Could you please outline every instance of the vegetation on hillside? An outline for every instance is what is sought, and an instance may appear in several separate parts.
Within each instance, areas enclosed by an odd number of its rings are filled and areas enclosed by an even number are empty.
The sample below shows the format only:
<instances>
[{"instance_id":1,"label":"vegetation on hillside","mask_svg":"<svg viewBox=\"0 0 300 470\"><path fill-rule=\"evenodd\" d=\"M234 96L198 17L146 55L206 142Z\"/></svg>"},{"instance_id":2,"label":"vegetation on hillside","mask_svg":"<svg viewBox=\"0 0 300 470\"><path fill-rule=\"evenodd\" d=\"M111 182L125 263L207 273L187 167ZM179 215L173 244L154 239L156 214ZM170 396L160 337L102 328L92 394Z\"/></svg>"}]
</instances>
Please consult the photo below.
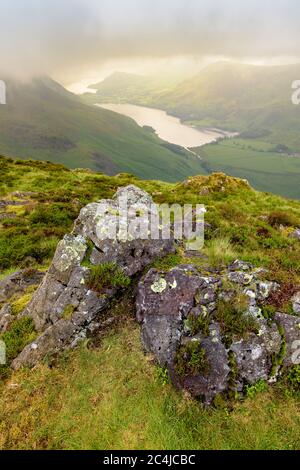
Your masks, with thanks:
<instances>
[{"instance_id":1,"label":"vegetation on hillside","mask_svg":"<svg viewBox=\"0 0 300 470\"><path fill-rule=\"evenodd\" d=\"M296 367L276 385L269 390L262 383L248 388L248 398L226 403L219 402L210 410L169 386L164 370L157 368L150 358L143 355L139 339L139 329L133 321L134 313L130 287L126 298L110 308L116 328L82 344L79 348L58 358L51 358L32 370L23 370L4 376L0 388L0 448L93 449L127 448L136 449L298 449L300 444L299 387L299 371ZM149 192L157 203L202 203L207 207L206 219L207 225L205 247L199 255L191 258L181 250L155 263L154 267L166 269L182 262L192 262L204 270L209 266L221 266L238 258L269 269L268 278L280 282L282 288L264 309L265 316L272 315L277 307L289 313L290 307L285 294L300 289L300 255L299 242L288 235L300 224L300 203L253 190L246 181L219 174L193 177L178 184L140 180L128 173L113 177L85 170L73 170L47 162L14 160L0 157L0 277L23 267L48 267L59 239L72 229L73 222L82 207L90 202L111 197L118 187L132 183ZM10 353L12 357L35 333L32 325L25 317L22 324L14 323L16 331L10 331ZM114 265L107 265L102 272L95 272L91 282L108 283L125 286L129 284L123 274L115 271ZM19 312L31 298L32 290L13 302L14 311ZM232 321L231 312L226 311L226 317L222 318L225 330ZM205 363L194 363L191 350L191 367L204 367ZM73 311L65 311L65 317L71 315ZM244 325L238 325L242 334Z\"/></svg>"}]
</instances>

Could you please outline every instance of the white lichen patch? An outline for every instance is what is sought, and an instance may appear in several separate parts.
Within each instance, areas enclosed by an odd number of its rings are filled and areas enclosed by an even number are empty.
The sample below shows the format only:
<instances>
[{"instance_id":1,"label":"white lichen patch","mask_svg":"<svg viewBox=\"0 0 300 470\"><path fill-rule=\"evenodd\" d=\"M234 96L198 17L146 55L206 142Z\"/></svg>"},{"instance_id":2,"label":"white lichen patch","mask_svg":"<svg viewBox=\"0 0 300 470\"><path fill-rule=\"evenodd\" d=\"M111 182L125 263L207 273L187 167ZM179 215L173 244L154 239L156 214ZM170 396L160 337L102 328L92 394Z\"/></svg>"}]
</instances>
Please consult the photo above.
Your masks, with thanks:
<instances>
[{"instance_id":1,"label":"white lichen patch","mask_svg":"<svg viewBox=\"0 0 300 470\"><path fill-rule=\"evenodd\" d=\"M263 353L262 348L259 346L255 347L254 347L251 352L251 358L252 360L256 360L260 358Z\"/></svg>"},{"instance_id":2,"label":"white lichen patch","mask_svg":"<svg viewBox=\"0 0 300 470\"><path fill-rule=\"evenodd\" d=\"M154 282L151 286L151 290L155 293L162 293L167 287L167 283L165 279L164 278L160 278L160 279Z\"/></svg>"}]
</instances>

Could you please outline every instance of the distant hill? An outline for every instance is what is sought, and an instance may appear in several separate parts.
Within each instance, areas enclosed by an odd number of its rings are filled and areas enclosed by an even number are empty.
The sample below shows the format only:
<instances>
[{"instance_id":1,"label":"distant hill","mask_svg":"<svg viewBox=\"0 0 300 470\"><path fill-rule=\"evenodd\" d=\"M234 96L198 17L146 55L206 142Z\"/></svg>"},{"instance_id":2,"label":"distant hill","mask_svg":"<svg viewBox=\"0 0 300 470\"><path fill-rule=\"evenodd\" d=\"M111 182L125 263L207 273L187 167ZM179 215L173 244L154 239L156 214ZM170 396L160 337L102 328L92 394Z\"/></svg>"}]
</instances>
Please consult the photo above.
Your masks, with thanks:
<instances>
[{"instance_id":1,"label":"distant hill","mask_svg":"<svg viewBox=\"0 0 300 470\"><path fill-rule=\"evenodd\" d=\"M85 102L92 103L122 103L145 104L150 103L160 95L171 91L182 79L178 75L158 76L145 76L122 72L115 72L102 81L88 87L97 91L95 94L87 93L82 97Z\"/></svg>"},{"instance_id":2,"label":"distant hill","mask_svg":"<svg viewBox=\"0 0 300 470\"><path fill-rule=\"evenodd\" d=\"M168 181L177 181L191 174L204 173L199 159L182 149L164 142L151 132L138 126L133 120L115 113L82 103L80 99L49 78L43 77L26 84L7 79L7 105L0 105L0 154L63 163L70 168L85 167L104 172L111 175L120 172L133 173L140 177L152 179L164 179Z\"/></svg>"},{"instance_id":3,"label":"distant hill","mask_svg":"<svg viewBox=\"0 0 300 470\"><path fill-rule=\"evenodd\" d=\"M300 151L300 106L293 105L291 101L292 91L291 85L293 81L300 78L300 64L283 66L257 66L220 62L207 67L194 77L179 84L171 91L160 95L157 99L153 101L153 105L160 107L178 116L183 120L201 126L215 126L242 132L244 138L262 138L271 143L284 145L296 151Z\"/></svg>"}]
</instances>

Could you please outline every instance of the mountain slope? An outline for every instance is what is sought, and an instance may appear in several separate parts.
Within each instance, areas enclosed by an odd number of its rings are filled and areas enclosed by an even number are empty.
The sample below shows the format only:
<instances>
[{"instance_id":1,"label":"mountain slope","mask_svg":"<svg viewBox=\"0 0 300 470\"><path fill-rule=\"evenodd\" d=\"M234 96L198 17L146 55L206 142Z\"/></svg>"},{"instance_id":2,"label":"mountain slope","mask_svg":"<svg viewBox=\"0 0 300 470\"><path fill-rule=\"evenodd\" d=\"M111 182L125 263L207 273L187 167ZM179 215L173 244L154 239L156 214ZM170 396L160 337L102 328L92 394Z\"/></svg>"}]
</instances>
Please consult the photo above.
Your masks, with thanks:
<instances>
[{"instance_id":1,"label":"mountain slope","mask_svg":"<svg viewBox=\"0 0 300 470\"><path fill-rule=\"evenodd\" d=\"M190 121L197 125L221 126L223 128L244 132L246 137L262 137L268 142L287 145L293 150L300 151L300 137L298 132L300 125L300 108L292 104L291 100L292 92L291 86L293 81L300 77L300 65L276 66L269 67L227 63L223 62L208 66L196 76L181 83L170 92L162 94L153 104L165 109L186 121Z\"/></svg>"},{"instance_id":2,"label":"mountain slope","mask_svg":"<svg viewBox=\"0 0 300 470\"><path fill-rule=\"evenodd\" d=\"M147 102L151 103L156 97L162 93L166 93L172 90L180 81L177 75L173 76L144 76L122 72L115 72L100 82L90 86L89 88L96 90L96 94L87 93L82 96L83 102L92 103L122 103L147 104Z\"/></svg>"},{"instance_id":3,"label":"mountain slope","mask_svg":"<svg viewBox=\"0 0 300 470\"><path fill-rule=\"evenodd\" d=\"M70 168L83 167L100 170L110 174L121 172L129 172L145 178L160 178L169 181L176 181L189 175L203 172L200 162L196 157L181 149L166 143L150 132L141 128L132 120L112 112L83 104L77 97L49 78L40 78L28 83L23 83L7 80L7 105L0 107L0 153L10 156L48 160L65 164Z\"/></svg>"}]
</instances>

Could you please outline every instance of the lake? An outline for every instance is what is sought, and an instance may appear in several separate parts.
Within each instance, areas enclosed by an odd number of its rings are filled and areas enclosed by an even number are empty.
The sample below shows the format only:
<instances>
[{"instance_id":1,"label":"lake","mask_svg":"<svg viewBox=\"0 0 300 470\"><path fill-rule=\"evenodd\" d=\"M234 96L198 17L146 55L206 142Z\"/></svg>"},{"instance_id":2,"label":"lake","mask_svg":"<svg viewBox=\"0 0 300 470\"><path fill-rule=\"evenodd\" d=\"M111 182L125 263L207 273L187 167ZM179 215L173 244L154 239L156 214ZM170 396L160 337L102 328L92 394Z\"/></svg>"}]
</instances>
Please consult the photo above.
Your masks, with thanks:
<instances>
[{"instance_id":1,"label":"lake","mask_svg":"<svg viewBox=\"0 0 300 470\"><path fill-rule=\"evenodd\" d=\"M198 147L215 141L219 138L228 137L232 137L238 134L224 131L217 129L203 129L199 130L190 126L181 123L180 119L169 115L163 110L128 104L97 104L99 107L116 112L131 118L140 126L148 126L152 127L160 138L168 142L179 145L186 148Z\"/></svg>"}]
</instances>

